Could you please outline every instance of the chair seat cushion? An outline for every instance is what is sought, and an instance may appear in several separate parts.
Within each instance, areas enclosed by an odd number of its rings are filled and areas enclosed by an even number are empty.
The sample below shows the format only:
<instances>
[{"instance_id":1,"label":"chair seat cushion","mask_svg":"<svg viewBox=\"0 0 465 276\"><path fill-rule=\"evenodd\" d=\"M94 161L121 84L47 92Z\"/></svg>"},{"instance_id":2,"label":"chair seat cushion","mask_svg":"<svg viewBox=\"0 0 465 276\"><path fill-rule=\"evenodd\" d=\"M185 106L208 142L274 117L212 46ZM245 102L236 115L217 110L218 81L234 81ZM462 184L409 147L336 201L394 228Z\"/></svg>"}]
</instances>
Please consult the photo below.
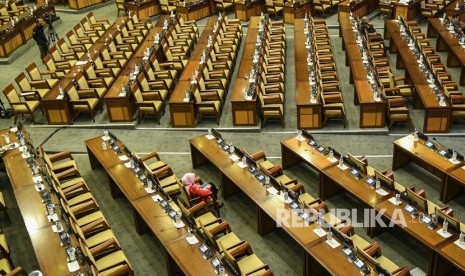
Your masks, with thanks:
<instances>
[{"instance_id":1,"label":"chair seat cushion","mask_svg":"<svg viewBox=\"0 0 465 276\"><path fill-rule=\"evenodd\" d=\"M203 214L196 218L195 217L196 224L199 228L200 227L200 223L201 221L203 225L206 225L211 223L217 219L217 218L213 213L209 212ZM206 228L208 229L208 225Z\"/></svg>"},{"instance_id":2,"label":"chair seat cushion","mask_svg":"<svg viewBox=\"0 0 465 276\"><path fill-rule=\"evenodd\" d=\"M115 238L113 233L111 229L107 229L107 230L102 231L89 237L86 237L85 242L88 247L91 248L100 244L113 238Z\"/></svg>"},{"instance_id":3,"label":"chair seat cushion","mask_svg":"<svg viewBox=\"0 0 465 276\"><path fill-rule=\"evenodd\" d=\"M171 175L171 176L166 177L160 180L159 178L159 183L161 187L163 187L168 186L168 185L177 183L178 181L177 177L175 175Z\"/></svg>"},{"instance_id":4,"label":"chair seat cushion","mask_svg":"<svg viewBox=\"0 0 465 276\"><path fill-rule=\"evenodd\" d=\"M77 224L81 227L86 225L100 218L103 218L103 215L101 211L96 211L94 212L89 214L85 216L78 219L77 220Z\"/></svg>"},{"instance_id":5,"label":"chair seat cushion","mask_svg":"<svg viewBox=\"0 0 465 276\"><path fill-rule=\"evenodd\" d=\"M231 232L227 234L218 238L216 241L216 242L219 246L220 242L223 246L223 247L227 249L241 242L241 241L237 236L235 233Z\"/></svg>"},{"instance_id":6,"label":"chair seat cushion","mask_svg":"<svg viewBox=\"0 0 465 276\"><path fill-rule=\"evenodd\" d=\"M39 101L28 101L26 102L25 102L31 111L34 111L39 105L40 104ZM28 112L27 108L23 105L17 105L19 106L14 106L13 108L15 112L27 113Z\"/></svg>"},{"instance_id":7,"label":"chair seat cushion","mask_svg":"<svg viewBox=\"0 0 465 276\"><path fill-rule=\"evenodd\" d=\"M70 168L74 167L78 168L77 167L75 160L68 160L66 161L60 162L56 162L52 164L52 170L55 171L59 171L61 170Z\"/></svg>"},{"instance_id":8,"label":"chair seat cushion","mask_svg":"<svg viewBox=\"0 0 465 276\"><path fill-rule=\"evenodd\" d=\"M127 262L126 257L121 249L118 251L114 252L99 259L95 262L98 271L105 270L115 265Z\"/></svg>"},{"instance_id":9,"label":"chair seat cushion","mask_svg":"<svg viewBox=\"0 0 465 276\"><path fill-rule=\"evenodd\" d=\"M67 199L68 206L73 206L88 200L92 199L93 197L91 193L88 192L74 197L68 200Z\"/></svg>"},{"instance_id":10,"label":"chair seat cushion","mask_svg":"<svg viewBox=\"0 0 465 276\"><path fill-rule=\"evenodd\" d=\"M242 275L244 275L251 271L255 270L255 269L260 267L264 265L264 264L255 254L251 254L251 255L245 257L236 262Z\"/></svg>"}]
</instances>

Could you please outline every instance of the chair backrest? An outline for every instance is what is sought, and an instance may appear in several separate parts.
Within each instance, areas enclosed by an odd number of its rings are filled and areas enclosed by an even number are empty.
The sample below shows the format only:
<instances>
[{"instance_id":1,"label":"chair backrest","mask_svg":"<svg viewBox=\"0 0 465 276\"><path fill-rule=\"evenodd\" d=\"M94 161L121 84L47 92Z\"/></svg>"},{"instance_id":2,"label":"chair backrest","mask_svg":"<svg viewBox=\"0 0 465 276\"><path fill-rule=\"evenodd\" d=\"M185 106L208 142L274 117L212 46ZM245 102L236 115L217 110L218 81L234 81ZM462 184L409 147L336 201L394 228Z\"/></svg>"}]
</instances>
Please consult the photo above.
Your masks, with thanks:
<instances>
[{"instance_id":1,"label":"chair backrest","mask_svg":"<svg viewBox=\"0 0 465 276\"><path fill-rule=\"evenodd\" d=\"M68 46L64 39L65 38L61 38L57 43L57 44L59 48L62 53L71 53L71 51Z\"/></svg>"},{"instance_id":2,"label":"chair backrest","mask_svg":"<svg viewBox=\"0 0 465 276\"><path fill-rule=\"evenodd\" d=\"M75 81L76 80L78 85L80 89L88 89L89 87L89 86L86 79L85 78L81 72L78 72L75 77Z\"/></svg>"},{"instance_id":3,"label":"chair backrest","mask_svg":"<svg viewBox=\"0 0 465 276\"><path fill-rule=\"evenodd\" d=\"M22 71L15 79L15 81L19 87L22 91L33 90L26 76Z\"/></svg>"},{"instance_id":4,"label":"chair backrest","mask_svg":"<svg viewBox=\"0 0 465 276\"><path fill-rule=\"evenodd\" d=\"M68 95L70 100L78 100L80 99L76 89L73 84L72 86L71 84L71 86L66 92Z\"/></svg>"},{"instance_id":5,"label":"chair backrest","mask_svg":"<svg viewBox=\"0 0 465 276\"><path fill-rule=\"evenodd\" d=\"M0 15L3 16L8 16L9 18L9 14L6 8L7 7L4 7L0 9Z\"/></svg>"},{"instance_id":6,"label":"chair backrest","mask_svg":"<svg viewBox=\"0 0 465 276\"><path fill-rule=\"evenodd\" d=\"M181 192L180 197L180 198L182 201L186 206L191 207L190 201L189 199L190 197L187 192L186 189L182 183L178 183L180 192Z\"/></svg>"},{"instance_id":7,"label":"chair backrest","mask_svg":"<svg viewBox=\"0 0 465 276\"><path fill-rule=\"evenodd\" d=\"M36 64L34 63L32 63L26 67L26 71L29 75L29 76L33 81L42 80L42 77L38 68Z\"/></svg>"},{"instance_id":8,"label":"chair backrest","mask_svg":"<svg viewBox=\"0 0 465 276\"><path fill-rule=\"evenodd\" d=\"M144 102L144 100L138 84L136 83L135 82L133 88L132 86L132 91L133 91L136 102L140 103L143 102Z\"/></svg>"},{"instance_id":9,"label":"chair backrest","mask_svg":"<svg viewBox=\"0 0 465 276\"><path fill-rule=\"evenodd\" d=\"M202 103L202 99L199 90L198 92L198 88L196 88L194 92L195 103L197 104Z\"/></svg>"},{"instance_id":10,"label":"chair backrest","mask_svg":"<svg viewBox=\"0 0 465 276\"><path fill-rule=\"evenodd\" d=\"M49 52L52 57L53 60L56 61L63 61L63 59L60 54L56 47L57 46L52 46L54 47L50 48Z\"/></svg>"},{"instance_id":11,"label":"chair backrest","mask_svg":"<svg viewBox=\"0 0 465 276\"><path fill-rule=\"evenodd\" d=\"M3 91L3 93L7 99L10 104L13 103L18 103L22 101L20 99L17 92L12 84L10 83ZM14 107L13 108L14 110Z\"/></svg>"}]
</instances>

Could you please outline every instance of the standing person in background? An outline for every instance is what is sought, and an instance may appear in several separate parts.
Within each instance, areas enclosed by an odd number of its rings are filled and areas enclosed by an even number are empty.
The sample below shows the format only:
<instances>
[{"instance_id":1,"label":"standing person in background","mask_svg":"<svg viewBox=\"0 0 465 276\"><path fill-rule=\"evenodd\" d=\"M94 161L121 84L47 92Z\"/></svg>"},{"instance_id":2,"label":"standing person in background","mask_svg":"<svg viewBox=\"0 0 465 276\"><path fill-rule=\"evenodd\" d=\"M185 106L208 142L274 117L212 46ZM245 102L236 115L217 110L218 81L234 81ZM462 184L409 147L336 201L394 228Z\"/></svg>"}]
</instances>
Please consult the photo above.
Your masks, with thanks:
<instances>
[{"instance_id":1,"label":"standing person in background","mask_svg":"<svg viewBox=\"0 0 465 276\"><path fill-rule=\"evenodd\" d=\"M43 61L48 52L48 47L49 43L46 37L44 32L45 22L42 18L39 18L36 22L36 24L33 30L32 38L35 40L39 48L40 52L41 60Z\"/></svg>"}]
</instances>

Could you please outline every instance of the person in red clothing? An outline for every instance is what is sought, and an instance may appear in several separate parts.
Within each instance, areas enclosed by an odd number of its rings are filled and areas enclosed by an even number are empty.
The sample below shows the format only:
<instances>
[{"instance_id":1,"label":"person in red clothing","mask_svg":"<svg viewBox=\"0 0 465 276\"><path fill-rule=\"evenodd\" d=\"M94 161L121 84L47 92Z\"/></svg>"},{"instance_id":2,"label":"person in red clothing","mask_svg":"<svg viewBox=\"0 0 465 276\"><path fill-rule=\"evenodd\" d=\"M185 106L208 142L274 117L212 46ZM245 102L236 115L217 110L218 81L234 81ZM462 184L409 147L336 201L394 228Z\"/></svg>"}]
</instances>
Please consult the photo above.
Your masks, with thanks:
<instances>
[{"instance_id":1,"label":"person in red clothing","mask_svg":"<svg viewBox=\"0 0 465 276\"><path fill-rule=\"evenodd\" d=\"M199 197L200 197L206 202L213 200L216 202L217 198L218 188L211 182L208 183L203 185L200 185L195 182L195 174L193 173L186 173L182 178L181 180L186 190L192 198ZM222 203L218 203L218 207L220 207L224 205Z\"/></svg>"}]
</instances>

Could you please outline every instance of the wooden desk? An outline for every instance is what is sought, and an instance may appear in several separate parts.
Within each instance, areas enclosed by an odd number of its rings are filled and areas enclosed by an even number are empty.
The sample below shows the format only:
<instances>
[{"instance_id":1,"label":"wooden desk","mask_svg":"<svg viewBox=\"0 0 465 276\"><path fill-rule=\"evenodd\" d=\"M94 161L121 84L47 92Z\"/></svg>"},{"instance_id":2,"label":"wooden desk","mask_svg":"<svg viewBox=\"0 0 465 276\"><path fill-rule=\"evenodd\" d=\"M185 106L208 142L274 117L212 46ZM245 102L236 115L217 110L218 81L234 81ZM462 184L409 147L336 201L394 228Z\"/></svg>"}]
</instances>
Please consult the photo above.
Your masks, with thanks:
<instances>
[{"instance_id":1,"label":"wooden desk","mask_svg":"<svg viewBox=\"0 0 465 276\"><path fill-rule=\"evenodd\" d=\"M7 175L8 175L19 210L22 216L38 262L40 269L44 275L72 275L68 270L66 258L65 247L60 247L60 240L58 234L52 231L52 227L45 213L45 206L39 192L37 192L32 177L32 171L28 166L26 159L23 159L21 152L17 149L11 149L2 157L5 165ZM10 141L19 143L14 133L9 133ZM75 246L79 244L74 237L70 232L71 245ZM59 205L58 199L52 194L52 203ZM3 134L9 131L9 129L2 129L0 133ZM0 140L1 147L5 145L4 139ZM66 227L64 221L62 220L63 227ZM83 270L81 266L80 273Z\"/></svg>"},{"instance_id":2,"label":"wooden desk","mask_svg":"<svg viewBox=\"0 0 465 276\"><path fill-rule=\"evenodd\" d=\"M74 10L80 10L89 7L106 2L108 0L69 0L69 7Z\"/></svg>"},{"instance_id":3,"label":"wooden desk","mask_svg":"<svg viewBox=\"0 0 465 276\"><path fill-rule=\"evenodd\" d=\"M309 69L307 63L307 51L305 43L306 43L306 36L304 32L305 23L303 19L296 19L294 22L294 44L295 52L296 72L295 76L296 78L296 94L297 116L297 125L299 129L314 129L322 127L322 104L319 97L315 97L316 102L311 104L310 100L311 96L309 80Z\"/></svg>"},{"instance_id":4,"label":"wooden desk","mask_svg":"<svg viewBox=\"0 0 465 276\"><path fill-rule=\"evenodd\" d=\"M186 6L180 4L176 5L176 10L177 14L179 14L184 21L189 21L193 20L196 21L209 16L212 14L210 1L206 0L199 0L201 1L196 1L195 4L191 4Z\"/></svg>"},{"instance_id":5,"label":"wooden desk","mask_svg":"<svg viewBox=\"0 0 465 276\"><path fill-rule=\"evenodd\" d=\"M448 132L449 128L451 112L450 104L448 103L443 107L439 105L439 101L436 96L432 91L424 74L420 69L416 58L410 50L404 38L400 35L398 22L394 20L385 21L386 29L389 34L390 40L389 48L391 53L397 53L397 60L396 64L397 68L406 68L405 72L406 82L413 84L415 87L415 93L413 94L414 106L416 108L424 108L425 112L423 130L425 132Z\"/></svg>"},{"instance_id":6,"label":"wooden desk","mask_svg":"<svg viewBox=\"0 0 465 276\"><path fill-rule=\"evenodd\" d=\"M231 107L233 115L233 126L256 126L258 123L258 97L256 92L251 100L244 99L244 91L248 90L249 84L248 78L252 67L253 54L254 54L260 17L258 16L254 16L250 18L247 36L242 57L240 62L238 74L235 81L233 93L231 97Z\"/></svg>"},{"instance_id":7,"label":"wooden desk","mask_svg":"<svg viewBox=\"0 0 465 276\"><path fill-rule=\"evenodd\" d=\"M429 21L427 35L429 37L437 37L436 48L437 51L447 51L447 67L461 67L460 81L460 85L465 85L465 50L460 44L457 38L450 33L442 22L439 18L430 18Z\"/></svg>"},{"instance_id":8,"label":"wooden desk","mask_svg":"<svg viewBox=\"0 0 465 276\"><path fill-rule=\"evenodd\" d=\"M187 226L177 229L173 222L163 210L159 204L153 201L152 196L156 194L148 194L140 181L132 170L125 167L125 166L113 149L103 150L101 145L102 141L101 136L87 140L85 143L89 157L90 162L92 169L103 167L109 176L110 188L113 196L124 195L133 207L134 218L136 230L140 235L149 229L160 242L166 251L167 268L169 275L216 275L213 268L210 263L210 260L204 260L197 248L199 244L193 245L189 245L185 238L187 235ZM125 147L121 141L116 141L123 150ZM195 265L191 262L195 259Z\"/></svg>"},{"instance_id":9,"label":"wooden desk","mask_svg":"<svg viewBox=\"0 0 465 276\"><path fill-rule=\"evenodd\" d=\"M126 6L127 6L128 11L137 15L139 19L143 20L146 19L150 19L150 17L154 16L160 13L160 6L158 0L145 0L136 2L135 1L127 2Z\"/></svg>"},{"instance_id":10,"label":"wooden desk","mask_svg":"<svg viewBox=\"0 0 465 276\"><path fill-rule=\"evenodd\" d=\"M410 135L394 141L392 170L396 170L411 161L422 167L442 180L442 184L440 198L441 202L446 202L461 192L462 192L465 185L465 173L461 172L465 170L460 167L465 165L464 163L455 164L441 156L436 152L425 146L423 140L418 140L416 150L414 147L413 135Z\"/></svg>"},{"instance_id":11,"label":"wooden desk","mask_svg":"<svg viewBox=\"0 0 465 276\"><path fill-rule=\"evenodd\" d=\"M448 17L455 17L459 15L461 13L456 9L457 5L457 1L459 4L463 2L462 0L453 0L455 1L451 1L445 8L444 11Z\"/></svg>"},{"instance_id":12,"label":"wooden desk","mask_svg":"<svg viewBox=\"0 0 465 276\"><path fill-rule=\"evenodd\" d=\"M412 3L406 4L402 4L398 2L394 3L394 17L395 19L399 15L406 19L407 20L414 20L414 19L420 12L420 1L415 1Z\"/></svg>"},{"instance_id":13,"label":"wooden desk","mask_svg":"<svg viewBox=\"0 0 465 276\"><path fill-rule=\"evenodd\" d=\"M246 1L241 0L239 1L234 1L234 6L236 18L242 21L249 21L249 19L253 16L258 16L263 12L265 11L265 1L263 0L258 0Z\"/></svg>"},{"instance_id":14,"label":"wooden desk","mask_svg":"<svg viewBox=\"0 0 465 276\"><path fill-rule=\"evenodd\" d=\"M345 0L347 1L343 1L338 4L338 12L339 14L344 13L348 14L352 12L354 16L361 17L366 15L370 13L377 8L378 4L377 5L378 1L368 0L363 0L357 1L353 4L352 5L350 0Z\"/></svg>"},{"instance_id":15,"label":"wooden desk","mask_svg":"<svg viewBox=\"0 0 465 276\"><path fill-rule=\"evenodd\" d=\"M283 169L287 169L295 165L300 162L307 164L319 173L328 167L336 165L337 162L333 163L328 159L329 155L324 155L318 151L314 148L307 144L308 140L300 141L296 139L296 136L291 138L287 139L280 142L281 146L282 166Z\"/></svg>"},{"instance_id":16,"label":"wooden desk","mask_svg":"<svg viewBox=\"0 0 465 276\"><path fill-rule=\"evenodd\" d=\"M311 1L305 0L307 1L292 2L294 1L284 3L283 8L283 15L284 23L294 24L294 20L297 19L303 19L305 16L305 14L312 14L312 8Z\"/></svg>"},{"instance_id":17,"label":"wooden desk","mask_svg":"<svg viewBox=\"0 0 465 276\"><path fill-rule=\"evenodd\" d=\"M443 276L452 275L452 273L465 274L465 261L463 255L464 249L457 246L454 242L451 242L439 248L436 253L434 262L433 271L429 272L434 276Z\"/></svg>"},{"instance_id":18,"label":"wooden desk","mask_svg":"<svg viewBox=\"0 0 465 276\"><path fill-rule=\"evenodd\" d=\"M372 87L368 81L367 72L363 63L361 54L356 43L356 38L352 29L352 24L350 21L348 13L339 13L339 21L343 40L343 44L346 51L346 65L350 65L350 82L354 84L354 104L360 105L360 112L359 127L362 128L385 127L385 109L386 104L385 100L375 101L373 97L374 93Z\"/></svg>"}]
</instances>

